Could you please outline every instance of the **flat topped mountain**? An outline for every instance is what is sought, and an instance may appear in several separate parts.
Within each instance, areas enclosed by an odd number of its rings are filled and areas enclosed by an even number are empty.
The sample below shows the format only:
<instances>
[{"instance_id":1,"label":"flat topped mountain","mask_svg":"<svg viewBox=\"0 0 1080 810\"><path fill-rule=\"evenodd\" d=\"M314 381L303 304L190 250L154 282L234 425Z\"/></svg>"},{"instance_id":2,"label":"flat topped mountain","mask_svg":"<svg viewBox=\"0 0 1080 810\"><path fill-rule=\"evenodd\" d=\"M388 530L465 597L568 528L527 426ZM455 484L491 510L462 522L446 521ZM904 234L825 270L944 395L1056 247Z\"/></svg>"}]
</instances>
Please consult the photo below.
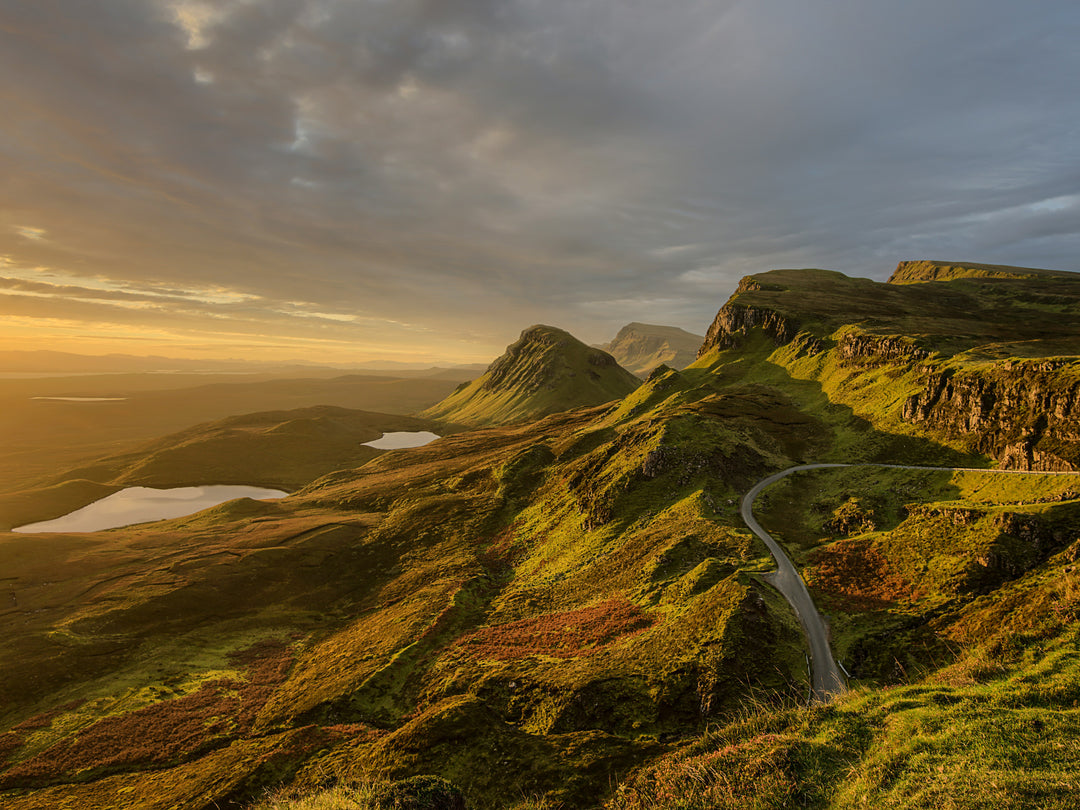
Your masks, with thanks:
<instances>
[{"instance_id":1,"label":"flat topped mountain","mask_svg":"<svg viewBox=\"0 0 1080 810\"><path fill-rule=\"evenodd\" d=\"M482 376L461 386L443 401L424 412L422 416L467 425L484 425L510 423L585 406L595 405L621 398L637 388L639 380L619 365L611 355L599 349L589 347L566 332L551 326L535 325L523 331L519 339L509 346L504 354L493 362Z\"/></svg>"},{"instance_id":2,"label":"flat topped mountain","mask_svg":"<svg viewBox=\"0 0 1080 810\"><path fill-rule=\"evenodd\" d=\"M612 355L622 367L643 378L661 364L680 370L693 362L704 338L676 327L633 322L621 328L613 340L598 347Z\"/></svg>"},{"instance_id":3,"label":"flat topped mountain","mask_svg":"<svg viewBox=\"0 0 1080 810\"><path fill-rule=\"evenodd\" d=\"M922 431L969 453L982 453L1008 469L1080 470L1080 274L986 265L909 262L901 264L888 284L822 270L777 270L746 277L715 318L701 350L699 364L710 365L732 350L778 351L774 361L820 380L832 400L855 408L860 417L894 432ZM872 380L862 372L869 367L878 371Z\"/></svg>"},{"instance_id":4,"label":"flat topped mountain","mask_svg":"<svg viewBox=\"0 0 1080 810\"><path fill-rule=\"evenodd\" d=\"M929 350L948 354L981 347L1025 357L1080 353L1080 274L971 264L945 265L934 262L902 262L888 284L819 269L775 270L745 277L711 325L698 356L730 343L731 335L761 325L783 343L800 331L824 338L849 325L869 334L902 336Z\"/></svg>"},{"instance_id":5,"label":"flat topped mountain","mask_svg":"<svg viewBox=\"0 0 1080 810\"><path fill-rule=\"evenodd\" d=\"M908 284L932 281L949 281L962 278L1003 278L1022 279L1034 276L1066 278L1078 275L1067 271L1058 271L1033 268L965 262L959 263L934 260L901 261L887 283L894 284Z\"/></svg>"}]
</instances>

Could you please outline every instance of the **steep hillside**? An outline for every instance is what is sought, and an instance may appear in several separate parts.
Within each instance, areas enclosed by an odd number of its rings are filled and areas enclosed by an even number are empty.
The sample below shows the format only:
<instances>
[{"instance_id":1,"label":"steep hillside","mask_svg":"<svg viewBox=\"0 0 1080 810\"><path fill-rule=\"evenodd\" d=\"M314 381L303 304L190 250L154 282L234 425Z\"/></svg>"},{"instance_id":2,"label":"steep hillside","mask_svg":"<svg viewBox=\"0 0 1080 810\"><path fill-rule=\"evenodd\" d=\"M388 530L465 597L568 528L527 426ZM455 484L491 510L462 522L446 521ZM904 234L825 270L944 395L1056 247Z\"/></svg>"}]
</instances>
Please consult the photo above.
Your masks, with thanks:
<instances>
[{"instance_id":1,"label":"steep hillside","mask_svg":"<svg viewBox=\"0 0 1080 810\"><path fill-rule=\"evenodd\" d=\"M1012 275L966 276L939 281L941 266L932 263L910 263L897 270L904 282L884 284L821 270L782 270L746 277L710 327L697 364L705 364L755 334L767 337L771 362L792 379L816 382L829 402L850 407L856 415L889 432L932 438L964 452L984 454L1003 466L1019 469L1075 469L1080 467L1080 273L1015 271Z\"/></svg>"},{"instance_id":2,"label":"steep hillside","mask_svg":"<svg viewBox=\"0 0 1080 810\"><path fill-rule=\"evenodd\" d=\"M464 425L482 425L503 424L538 418L557 412L619 399L636 388L639 381L622 367L607 353L587 346L565 331L549 326L537 325L524 330L518 340L509 346L504 354L493 362L482 376L461 386L443 401L423 412L422 416Z\"/></svg>"},{"instance_id":3,"label":"steep hillside","mask_svg":"<svg viewBox=\"0 0 1080 810\"><path fill-rule=\"evenodd\" d=\"M612 341L597 347L611 354L622 367L641 377L645 377L661 364L677 369L681 369L693 362L704 338L675 327L646 324L634 322L623 327Z\"/></svg>"},{"instance_id":4,"label":"steep hillside","mask_svg":"<svg viewBox=\"0 0 1080 810\"><path fill-rule=\"evenodd\" d=\"M798 623L758 574L769 566L762 549L739 524L734 499L756 476L784 465L793 432L812 435L819 429L779 399L757 399L751 390L740 401L783 422L732 413L718 420L707 409L725 406L722 396L654 418L608 421L609 408L582 409L521 426L472 431L412 450L388 452L358 469L333 473L277 504L237 501L189 518L92 534L43 538L0 533L6 600L0 609L16 630L0 638L0 707L6 770L0 770L0 799L6 807L228 807L288 778L307 788L375 773L391 778L434 772L462 787L474 807L503 807L525 795L545 794L570 806L593 806L619 775L733 711L755 690L775 692L794 704L806 691Z\"/></svg>"},{"instance_id":5,"label":"steep hillside","mask_svg":"<svg viewBox=\"0 0 1080 810\"><path fill-rule=\"evenodd\" d=\"M851 808L1072 808L1077 799L1080 661L1080 476L1014 476L979 472L947 473L864 468L806 473L775 490L764 519L801 556L816 599L832 616L835 652L851 673L853 690L827 706L804 711L758 709L639 770L619 788L606 809L786 807Z\"/></svg>"}]
</instances>

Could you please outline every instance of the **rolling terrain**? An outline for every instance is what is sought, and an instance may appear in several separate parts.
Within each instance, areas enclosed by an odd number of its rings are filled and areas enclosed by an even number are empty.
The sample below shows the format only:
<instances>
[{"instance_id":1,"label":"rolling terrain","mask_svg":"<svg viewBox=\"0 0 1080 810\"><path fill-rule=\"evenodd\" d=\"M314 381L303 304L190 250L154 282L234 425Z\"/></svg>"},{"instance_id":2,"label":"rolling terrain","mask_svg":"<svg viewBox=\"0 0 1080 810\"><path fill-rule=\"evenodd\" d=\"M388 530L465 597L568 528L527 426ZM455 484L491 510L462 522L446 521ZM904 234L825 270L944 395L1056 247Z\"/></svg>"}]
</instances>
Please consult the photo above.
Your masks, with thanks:
<instances>
[{"instance_id":1,"label":"rolling terrain","mask_svg":"<svg viewBox=\"0 0 1080 810\"><path fill-rule=\"evenodd\" d=\"M293 491L331 471L359 466L384 452L366 445L386 432L436 430L442 433L455 432L455 427L419 418L325 406L280 411L259 412L205 423L139 446L128 452L96 459L86 465L59 472L36 487L0 494L0 527L8 529L28 522L56 518L120 489L135 486L162 488L227 484L249 485Z\"/></svg>"},{"instance_id":2,"label":"rolling terrain","mask_svg":"<svg viewBox=\"0 0 1080 810\"><path fill-rule=\"evenodd\" d=\"M103 456L130 452L143 443L200 423L249 413L320 406L329 406L396 414L411 414L438 402L473 373L436 371L434 377L395 377L361 374L279 378L271 375L130 374L0 380L0 493L54 483L58 472ZM40 397L101 398L105 401L70 401Z\"/></svg>"},{"instance_id":3,"label":"rolling terrain","mask_svg":"<svg viewBox=\"0 0 1080 810\"><path fill-rule=\"evenodd\" d=\"M1038 474L1080 469L1077 392L1080 345L1080 275L924 261L903 264L888 285L815 269L749 275L717 315L695 362L681 371L665 367L590 402L576 400L591 351L552 329L524 337L485 374L425 415L487 425L413 449L352 458L320 477L311 464L364 429L332 411L252 417L249 455L280 425L332 422L327 446L282 445L264 458L286 452L310 480L280 502L235 501L187 518L90 534L35 536L0 533L1 611L10 630L0 641L0 799L6 808L302 806L324 808L350 791L362 807L386 807L391 793L464 798L470 808L957 807L1073 807L1078 792L1080 476ZM807 647L797 618L769 580L774 558L742 521L739 502L762 478L815 461L974 468L958 472L860 467L803 470L764 488L754 514L794 561L830 628L833 653L850 675L848 693L808 709ZM187 439L204 458L233 455L235 419L101 462L118 476L181 475ZM1029 470L1024 476L982 472L980 466Z\"/></svg>"}]
</instances>

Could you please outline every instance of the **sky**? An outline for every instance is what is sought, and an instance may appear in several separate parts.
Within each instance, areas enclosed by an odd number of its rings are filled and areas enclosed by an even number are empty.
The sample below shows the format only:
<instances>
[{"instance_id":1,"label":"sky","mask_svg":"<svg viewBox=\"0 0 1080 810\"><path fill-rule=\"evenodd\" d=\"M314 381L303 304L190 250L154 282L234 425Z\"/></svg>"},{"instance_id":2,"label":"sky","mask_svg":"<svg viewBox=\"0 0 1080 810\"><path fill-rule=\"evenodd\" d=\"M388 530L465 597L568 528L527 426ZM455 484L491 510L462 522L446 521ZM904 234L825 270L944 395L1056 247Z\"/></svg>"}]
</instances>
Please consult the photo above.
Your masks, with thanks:
<instances>
[{"instance_id":1,"label":"sky","mask_svg":"<svg viewBox=\"0 0 1080 810\"><path fill-rule=\"evenodd\" d=\"M823 267L883 281L902 259L939 259L1080 270L1080 5L1073 0L817 0L670 0L96 0L0 0L0 348L341 363L379 361L488 362L531 323L559 325L588 342L603 342L629 321L676 325L702 335L742 275L783 267Z\"/></svg>"}]
</instances>

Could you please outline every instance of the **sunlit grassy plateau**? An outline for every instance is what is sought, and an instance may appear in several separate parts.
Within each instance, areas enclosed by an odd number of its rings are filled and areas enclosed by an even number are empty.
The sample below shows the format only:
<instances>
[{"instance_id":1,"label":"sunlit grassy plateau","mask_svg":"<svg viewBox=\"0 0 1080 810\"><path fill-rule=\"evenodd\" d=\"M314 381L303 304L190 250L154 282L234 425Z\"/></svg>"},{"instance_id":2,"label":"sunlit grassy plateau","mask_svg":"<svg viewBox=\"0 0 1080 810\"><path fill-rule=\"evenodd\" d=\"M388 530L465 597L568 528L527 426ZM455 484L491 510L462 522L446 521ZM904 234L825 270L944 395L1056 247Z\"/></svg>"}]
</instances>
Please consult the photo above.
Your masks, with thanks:
<instances>
[{"instance_id":1,"label":"sunlit grassy plateau","mask_svg":"<svg viewBox=\"0 0 1080 810\"><path fill-rule=\"evenodd\" d=\"M869 466L799 473L766 491L757 508L762 523L789 549L832 627L834 652L850 674L850 691L827 705L807 706L807 667L799 621L763 577L772 560L738 518L739 497L763 476L806 461L885 462L1054 472L1080 468L1080 276L1008 267L907 263L887 285L821 271L776 271L748 277L718 315L696 363L681 372L660 366L637 389L612 402L608 367L556 329L526 334L491 386L445 390L396 413L421 410L450 395L427 419L323 407L232 418L76 460L0 497L8 526L133 482L188 484L204 469L230 481L287 485L295 494L279 502L235 501L186 518L89 534L0 536L0 805L13 808L609 807L1074 807L1080 794L1080 476L914 471ZM454 434L422 448L356 456L358 444L383 430L420 429ZM572 410L552 412L552 390L572 391Z\"/></svg>"}]
</instances>

